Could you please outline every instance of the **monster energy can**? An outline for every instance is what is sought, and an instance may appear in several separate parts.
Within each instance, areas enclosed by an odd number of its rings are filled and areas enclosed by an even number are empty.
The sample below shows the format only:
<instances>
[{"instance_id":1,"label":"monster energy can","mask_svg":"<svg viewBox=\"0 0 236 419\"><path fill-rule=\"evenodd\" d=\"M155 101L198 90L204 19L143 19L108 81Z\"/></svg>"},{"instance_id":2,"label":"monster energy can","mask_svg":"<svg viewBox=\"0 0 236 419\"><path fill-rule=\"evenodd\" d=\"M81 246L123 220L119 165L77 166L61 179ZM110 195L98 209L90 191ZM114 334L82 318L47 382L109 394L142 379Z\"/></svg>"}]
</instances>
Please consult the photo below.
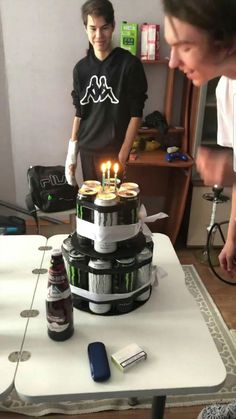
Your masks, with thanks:
<instances>
[{"instance_id":1,"label":"monster energy can","mask_svg":"<svg viewBox=\"0 0 236 419\"><path fill-rule=\"evenodd\" d=\"M66 252L70 252L73 248L72 241L72 236L70 235L65 239L63 241L63 245L62 243L63 250L64 248Z\"/></svg>"},{"instance_id":2,"label":"monster energy can","mask_svg":"<svg viewBox=\"0 0 236 419\"><path fill-rule=\"evenodd\" d=\"M120 190L133 190L137 192L138 195L140 193L140 189L138 184L133 182L125 182L120 185Z\"/></svg>"},{"instance_id":3,"label":"monster energy can","mask_svg":"<svg viewBox=\"0 0 236 419\"><path fill-rule=\"evenodd\" d=\"M63 239L62 248L64 250L63 255L63 257L67 274L68 278L69 276L69 267L68 258L69 252L73 249L72 240L72 238L70 234L64 241ZM64 253L66 253L67 257L64 256Z\"/></svg>"},{"instance_id":4,"label":"monster energy can","mask_svg":"<svg viewBox=\"0 0 236 419\"><path fill-rule=\"evenodd\" d=\"M119 213L119 220L118 224L123 225L130 224L134 224L138 222L138 215L139 205L138 201L137 192L133 190L125 189L124 189L118 192L119 201L124 205L121 205Z\"/></svg>"},{"instance_id":5,"label":"monster energy can","mask_svg":"<svg viewBox=\"0 0 236 419\"><path fill-rule=\"evenodd\" d=\"M92 180L87 180L83 182L83 184L82 188L90 188L94 189L98 192L101 188L101 183L100 181Z\"/></svg>"},{"instance_id":6,"label":"monster energy can","mask_svg":"<svg viewBox=\"0 0 236 419\"><path fill-rule=\"evenodd\" d=\"M95 228L99 231L99 227L103 228L104 227L112 226L117 225L118 217L118 211L117 206L116 195L112 193L99 193L96 198L94 202L96 208L94 212L94 220ZM114 252L117 248L117 244L115 241L111 241L107 242L106 240L102 240L98 241L94 240L94 250L101 253L110 253Z\"/></svg>"},{"instance_id":7,"label":"monster energy can","mask_svg":"<svg viewBox=\"0 0 236 419\"><path fill-rule=\"evenodd\" d=\"M83 289L88 290L88 273L82 268L86 266L87 259L86 256L81 253L75 249L72 249L69 253L69 262L68 277L70 284L78 288L82 288ZM78 308L80 308L82 303L82 301L81 297L76 294L72 293L73 301L73 305Z\"/></svg>"},{"instance_id":8,"label":"monster energy can","mask_svg":"<svg viewBox=\"0 0 236 419\"><path fill-rule=\"evenodd\" d=\"M146 264L145 264L139 268L138 267L137 281L136 288L138 288L146 284L150 281L151 271L151 266L152 254L151 250L146 247L137 255L137 261L138 263L145 262L146 260ZM147 301L150 295L150 288L135 298L138 301Z\"/></svg>"},{"instance_id":9,"label":"monster energy can","mask_svg":"<svg viewBox=\"0 0 236 419\"><path fill-rule=\"evenodd\" d=\"M114 293L128 293L133 291L136 287L137 270L135 268L135 258L126 258L122 259L116 260L116 268L125 268L119 272L114 282ZM133 308L133 300L131 299L130 301L126 301L117 303L117 311L121 313L125 313L131 311ZM129 267L129 270L124 270Z\"/></svg>"},{"instance_id":10,"label":"monster energy can","mask_svg":"<svg viewBox=\"0 0 236 419\"><path fill-rule=\"evenodd\" d=\"M112 193L116 192L119 188L121 183L121 180L117 178L111 178L108 180L109 179L105 179L105 187L108 192L112 192Z\"/></svg>"},{"instance_id":11,"label":"monster energy can","mask_svg":"<svg viewBox=\"0 0 236 419\"><path fill-rule=\"evenodd\" d=\"M93 223L94 221L94 210L85 204L93 202L97 193L96 189L85 186L85 187L80 188L77 197L76 207L76 211L77 219L79 219ZM80 246L87 246L91 245L92 241L92 240L86 237L84 237L84 231L80 231L79 220L77 223L77 235L78 241Z\"/></svg>"},{"instance_id":12,"label":"monster energy can","mask_svg":"<svg viewBox=\"0 0 236 419\"><path fill-rule=\"evenodd\" d=\"M93 272L89 272L88 278L89 276L88 287L90 292L96 294L110 294L112 291L112 278L111 274L102 273L96 273L96 270L111 269L111 261L106 261L99 259L95 260L91 259L88 265L89 267L93 268ZM92 312L99 314L103 314L108 312L112 308L110 303L101 304L97 304L93 302L89 302L89 307Z\"/></svg>"}]
</instances>

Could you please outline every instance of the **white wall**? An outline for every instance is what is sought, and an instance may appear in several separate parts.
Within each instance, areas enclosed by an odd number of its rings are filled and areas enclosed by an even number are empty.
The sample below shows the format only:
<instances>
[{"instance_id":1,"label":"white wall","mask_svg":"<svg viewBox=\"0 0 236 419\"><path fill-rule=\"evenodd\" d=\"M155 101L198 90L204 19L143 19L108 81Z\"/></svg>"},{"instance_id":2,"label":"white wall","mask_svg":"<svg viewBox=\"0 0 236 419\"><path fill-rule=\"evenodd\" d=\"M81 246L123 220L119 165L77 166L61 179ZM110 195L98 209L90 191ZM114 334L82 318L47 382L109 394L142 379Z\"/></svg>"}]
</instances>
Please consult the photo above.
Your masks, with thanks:
<instances>
[{"instance_id":1,"label":"white wall","mask_svg":"<svg viewBox=\"0 0 236 419\"><path fill-rule=\"evenodd\" d=\"M0 161L1 168L0 185L0 199L24 206L25 195L28 191L26 177L27 167L37 164L44 165L64 164L74 111L70 94L72 89L72 70L76 62L83 57L88 44L86 35L80 17L80 8L84 0L0 0L0 142L1 146ZM113 0L116 18L116 30L114 36L114 45L119 45L119 28L122 20L140 23L144 21L161 24L161 57L168 55L168 48L163 40L163 18L161 0L133 0L128 2L124 0ZM145 109L145 115L156 109L163 111L164 78L164 67L152 65L145 66L149 84L149 97Z\"/></svg>"}]
</instances>

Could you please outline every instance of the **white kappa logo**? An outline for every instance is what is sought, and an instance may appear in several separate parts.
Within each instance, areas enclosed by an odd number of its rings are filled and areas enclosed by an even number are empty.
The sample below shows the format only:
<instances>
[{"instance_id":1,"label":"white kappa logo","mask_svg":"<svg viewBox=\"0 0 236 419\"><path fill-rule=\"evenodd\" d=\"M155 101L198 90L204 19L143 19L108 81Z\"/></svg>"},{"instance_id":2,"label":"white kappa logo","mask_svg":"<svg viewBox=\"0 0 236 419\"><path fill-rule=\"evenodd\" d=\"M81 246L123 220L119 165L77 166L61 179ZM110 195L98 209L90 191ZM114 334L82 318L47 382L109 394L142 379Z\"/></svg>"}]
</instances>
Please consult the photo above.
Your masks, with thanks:
<instances>
[{"instance_id":1,"label":"white kappa logo","mask_svg":"<svg viewBox=\"0 0 236 419\"><path fill-rule=\"evenodd\" d=\"M90 100L94 102L94 103L103 102L107 99L110 99L111 103L117 104L119 101L114 94L112 88L107 86L107 81L105 76L102 76L99 78L95 75L91 77L90 82L86 89L86 92L83 98L81 99L80 104L83 105L87 104L91 101Z\"/></svg>"}]
</instances>

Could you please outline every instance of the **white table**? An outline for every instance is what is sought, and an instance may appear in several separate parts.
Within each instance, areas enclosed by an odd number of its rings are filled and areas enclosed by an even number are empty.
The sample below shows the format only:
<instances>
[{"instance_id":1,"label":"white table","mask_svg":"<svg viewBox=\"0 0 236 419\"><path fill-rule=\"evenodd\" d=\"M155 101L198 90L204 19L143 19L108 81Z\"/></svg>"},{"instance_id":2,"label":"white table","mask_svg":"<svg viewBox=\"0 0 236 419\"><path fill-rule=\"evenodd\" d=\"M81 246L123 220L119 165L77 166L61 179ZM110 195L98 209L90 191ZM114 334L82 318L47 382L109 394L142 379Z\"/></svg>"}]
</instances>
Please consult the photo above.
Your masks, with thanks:
<instances>
[{"instance_id":1,"label":"white table","mask_svg":"<svg viewBox=\"0 0 236 419\"><path fill-rule=\"evenodd\" d=\"M15 379L16 390L22 399L33 402L74 400L104 398L154 396L153 418L163 418L165 395L174 395L190 393L210 392L220 388L226 377L225 368L197 305L185 286L183 271L169 238L161 234L154 234L155 249L154 254L154 262L166 271L167 275L159 280L159 286L154 288L150 300L138 309L128 314L118 316L98 316L74 309L75 334L67 341L59 343L51 340L47 334L45 306L47 275L40 276L32 308L40 311L39 316L29 320L23 349L31 352L29 361L19 363ZM110 361L111 377L109 381L102 383L96 383L91 379L86 347L92 341L103 341L109 356L127 344L135 342L147 352L149 358L123 374ZM49 239L47 244L56 247L60 246L66 235L58 235ZM48 268L51 252L45 252L43 267ZM161 403L161 409L157 410L157 401Z\"/></svg>"},{"instance_id":2,"label":"white table","mask_svg":"<svg viewBox=\"0 0 236 419\"><path fill-rule=\"evenodd\" d=\"M21 316L22 311L30 309L34 292L38 278L37 274L32 273L33 270L41 267L44 251L39 251L38 248L46 244L46 238L41 236L0 236L0 314L0 400L4 399L11 390L13 386L18 356L22 346L28 318ZM15 361L10 361L8 356Z\"/></svg>"}]
</instances>

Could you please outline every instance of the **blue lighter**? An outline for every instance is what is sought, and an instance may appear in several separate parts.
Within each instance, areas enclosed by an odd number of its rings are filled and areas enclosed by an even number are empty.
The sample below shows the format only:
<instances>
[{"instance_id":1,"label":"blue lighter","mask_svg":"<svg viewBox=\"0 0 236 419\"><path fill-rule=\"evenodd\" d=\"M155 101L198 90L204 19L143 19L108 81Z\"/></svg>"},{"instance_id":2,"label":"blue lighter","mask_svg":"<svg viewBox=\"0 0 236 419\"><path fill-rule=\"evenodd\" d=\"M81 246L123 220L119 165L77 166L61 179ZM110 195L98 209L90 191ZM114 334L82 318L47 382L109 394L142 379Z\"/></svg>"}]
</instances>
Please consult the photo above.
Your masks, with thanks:
<instances>
[{"instance_id":1,"label":"blue lighter","mask_svg":"<svg viewBox=\"0 0 236 419\"><path fill-rule=\"evenodd\" d=\"M91 374L94 381L98 381L99 382L104 381L110 378L110 369L107 356L105 345L101 342L93 342L88 345L88 354L90 366Z\"/></svg>"}]
</instances>

